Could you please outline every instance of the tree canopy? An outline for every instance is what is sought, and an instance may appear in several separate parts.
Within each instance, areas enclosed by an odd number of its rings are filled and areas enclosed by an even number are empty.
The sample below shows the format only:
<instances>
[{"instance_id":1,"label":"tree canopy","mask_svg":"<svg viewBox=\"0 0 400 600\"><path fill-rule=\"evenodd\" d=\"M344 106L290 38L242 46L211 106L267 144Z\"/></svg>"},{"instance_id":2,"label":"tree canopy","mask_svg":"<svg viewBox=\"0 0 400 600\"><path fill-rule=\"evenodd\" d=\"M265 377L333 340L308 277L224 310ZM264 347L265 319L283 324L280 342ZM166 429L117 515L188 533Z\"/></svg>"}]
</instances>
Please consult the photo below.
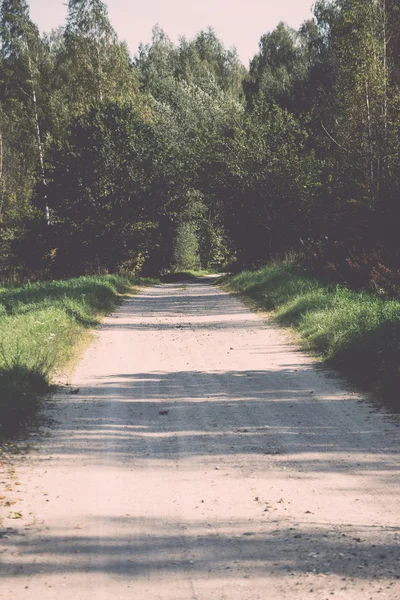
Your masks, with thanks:
<instances>
[{"instance_id":1,"label":"tree canopy","mask_svg":"<svg viewBox=\"0 0 400 600\"><path fill-rule=\"evenodd\" d=\"M158 25L154 29L151 44L140 46L133 58L112 27L105 2L98 0L69 0L66 27L42 36L31 20L26 0L1 0L0 11L0 258L4 278L38 278L96 271L155 271L160 269L255 264L285 251L307 249L327 264L338 251L345 258L366 252L378 252L398 263L400 119L399 6L394 0L316 0L313 17L296 31L282 22L272 31L264 33L248 70L241 63L235 49L227 49L212 28L201 31L192 39L181 38L175 45Z\"/></svg>"}]
</instances>

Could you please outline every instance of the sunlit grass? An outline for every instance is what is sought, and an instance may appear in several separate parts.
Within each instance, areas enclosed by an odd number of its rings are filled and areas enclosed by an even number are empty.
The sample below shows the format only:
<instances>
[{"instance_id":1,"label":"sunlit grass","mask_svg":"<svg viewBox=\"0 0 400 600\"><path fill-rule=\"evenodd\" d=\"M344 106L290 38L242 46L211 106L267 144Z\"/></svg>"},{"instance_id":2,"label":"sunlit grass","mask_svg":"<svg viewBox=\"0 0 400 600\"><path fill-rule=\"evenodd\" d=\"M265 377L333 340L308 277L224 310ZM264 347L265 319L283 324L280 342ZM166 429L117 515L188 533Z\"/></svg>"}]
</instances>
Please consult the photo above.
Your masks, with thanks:
<instances>
[{"instance_id":1,"label":"sunlit grass","mask_svg":"<svg viewBox=\"0 0 400 600\"><path fill-rule=\"evenodd\" d=\"M325 284L309 276L292 260L274 262L257 270L244 272L224 279L233 290L243 293L264 309L271 311L273 320L284 325L293 327L299 334L304 346L338 368L364 389L377 392L399 408L398 391L400 383L400 302L396 300L383 300L369 293L352 291L342 286Z\"/></svg>"},{"instance_id":2,"label":"sunlit grass","mask_svg":"<svg viewBox=\"0 0 400 600\"><path fill-rule=\"evenodd\" d=\"M0 436L6 436L17 428L19 424L35 412L41 394L48 389L52 374L62 368L72 360L85 333L99 322L99 318L113 309L123 294L132 292L133 286L148 283L154 281L109 275L84 277L62 281L42 282L30 284L20 287L0 287Z\"/></svg>"}]
</instances>

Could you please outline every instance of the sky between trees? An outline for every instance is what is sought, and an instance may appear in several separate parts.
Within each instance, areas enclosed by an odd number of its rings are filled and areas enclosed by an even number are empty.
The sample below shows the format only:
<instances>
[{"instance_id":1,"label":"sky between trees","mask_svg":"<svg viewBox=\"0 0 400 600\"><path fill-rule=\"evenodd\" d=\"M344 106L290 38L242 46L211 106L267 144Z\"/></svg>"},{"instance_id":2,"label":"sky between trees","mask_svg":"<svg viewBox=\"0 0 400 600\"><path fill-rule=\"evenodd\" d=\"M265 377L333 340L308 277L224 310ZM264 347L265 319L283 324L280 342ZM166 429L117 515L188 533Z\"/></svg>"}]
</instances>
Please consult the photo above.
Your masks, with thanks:
<instances>
[{"instance_id":1,"label":"sky between trees","mask_svg":"<svg viewBox=\"0 0 400 600\"><path fill-rule=\"evenodd\" d=\"M240 59L246 66L258 49L258 41L263 34L274 29L279 22L283 21L296 30L304 20L311 18L312 0L282 0L278 3L274 0L202 0L148 0L143 3L136 3L131 0L108 0L108 6L110 19L120 39L126 40L132 54L136 53L140 42L147 43L151 41L151 32L154 25L159 24L175 43L180 36L191 38L202 29L212 27L227 48L236 46ZM47 32L65 23L67 9L65 0L29 0L31 16L42 32Z\"/></svg>"}]
</instances>

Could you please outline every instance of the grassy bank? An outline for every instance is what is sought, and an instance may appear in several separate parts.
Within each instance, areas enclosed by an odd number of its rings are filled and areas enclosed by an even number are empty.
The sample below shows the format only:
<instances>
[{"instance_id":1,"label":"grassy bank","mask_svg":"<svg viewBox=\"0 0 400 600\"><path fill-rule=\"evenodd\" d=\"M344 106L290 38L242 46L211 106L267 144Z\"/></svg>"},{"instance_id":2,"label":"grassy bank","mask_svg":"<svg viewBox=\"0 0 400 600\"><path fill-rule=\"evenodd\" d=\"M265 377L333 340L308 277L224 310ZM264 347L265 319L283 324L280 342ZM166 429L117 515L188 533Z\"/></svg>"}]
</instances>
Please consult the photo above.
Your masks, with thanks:
<instances>
[{"instance_id":1,"label":"grassy bank","mask_svg":"<svg viewBox=\"0 0 400 600\"><path fill-rule=\"evenodd\" d=\"M400 386L400 302L396 300L383 300L369 293L350 291L342 286L325 284L309 276L292 260L274 262L255 271L245 271L237 275L225 278L231 289L242 293L256 302L259 307L271 312L275 321L286 326L291 326L300 336L305 348L312 351L345 374L352 381L365 390L375 392L394 408L400 410L399 390Z\"/></svg>"},{"instance_id":2,"label":"grassy bank","mask_svg":"<svg viewBox=\"0 0 400 600\"><path fill-rule=\"evenodd\" d=\"M115 307L122 295L132 290L132 286L144 284L151 281L115 276L91 276L63 281L41 282L19 287L0 288L0 437L7 437L18 429L22 423L31 417L36 411L41 395L49 389L51 375L68 364L76 354L86 331L97 324L100 316L109 312Z\"/></svg>"}]
</instances>

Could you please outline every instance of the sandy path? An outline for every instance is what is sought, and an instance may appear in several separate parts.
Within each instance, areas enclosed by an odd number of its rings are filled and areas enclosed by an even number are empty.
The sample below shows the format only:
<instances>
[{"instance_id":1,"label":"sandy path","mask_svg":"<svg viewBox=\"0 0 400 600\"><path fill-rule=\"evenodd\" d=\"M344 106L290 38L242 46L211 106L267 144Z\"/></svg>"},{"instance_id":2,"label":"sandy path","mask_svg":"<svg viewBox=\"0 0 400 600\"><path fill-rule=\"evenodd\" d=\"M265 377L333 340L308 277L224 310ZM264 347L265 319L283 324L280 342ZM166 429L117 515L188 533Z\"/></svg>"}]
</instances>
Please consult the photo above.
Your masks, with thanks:
<instances>
[{"instance_id":1,"label":"sandy path","mask_svg":"<svg viewBox=\"0 0 400 600\"><path fill-rule=\"evenodd\" d=\"M345 598L352 600L400 599L400 534L398 428L395 419L361 401L315 367L307 357L288 344L285 335L250 312L237 300L205 282L152 287L126 302L118 312L105 320L97 339L75 373L73 384L80 391L75 395L59 394L48 412L55 419L28 464L19 465L15 479L1 478L6 497L18 501L12 508L1 508L3 518L11 511L23 514L18 521L4 518L0 552L1 567L0 598L16 600L143 600L260 600Z\"/></svg>"}]
</instances>

